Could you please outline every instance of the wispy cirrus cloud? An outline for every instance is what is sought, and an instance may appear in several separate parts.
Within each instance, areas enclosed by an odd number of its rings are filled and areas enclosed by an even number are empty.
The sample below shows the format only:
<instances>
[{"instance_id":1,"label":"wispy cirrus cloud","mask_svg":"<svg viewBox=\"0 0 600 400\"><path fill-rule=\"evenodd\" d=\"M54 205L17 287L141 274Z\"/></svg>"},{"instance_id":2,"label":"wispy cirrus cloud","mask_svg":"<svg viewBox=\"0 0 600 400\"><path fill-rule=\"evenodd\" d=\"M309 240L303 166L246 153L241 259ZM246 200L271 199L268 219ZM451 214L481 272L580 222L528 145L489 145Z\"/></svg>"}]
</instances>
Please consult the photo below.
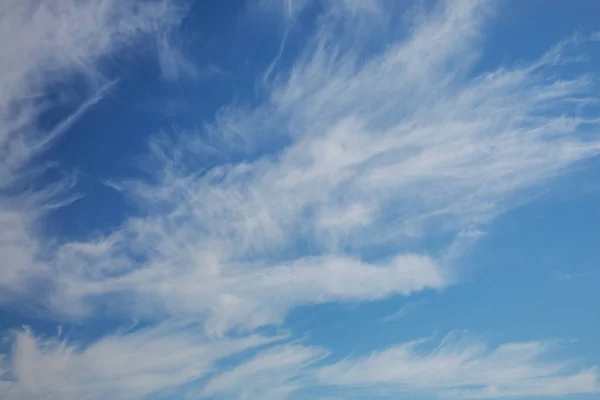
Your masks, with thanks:
<instances>
[{"instance_id":1,"label":"wispy cirrus cloud","mask_svg":"<svg viewBox=\"0 0 600 400\"><path fill-rule=\"evenodd\" d=\"M136 43L140 43L140 38L176 27L183 10L177 2L153 1L148 2L103 0L97 1L49 0L4 1L0 7L0 46L3 50L0 65L0 213L0 250L5 260L0 283L4 291L14 294L22 292L30 283L48 278L50 267L38 258L45 250L45 238L39 237L39 221L47 210L67 203L73 197L68 191L73 188L72 179L67 177L64 181L45 183L40 190L38 182L51 167L52 163L32 165L32 161L44 151L114 87L115 79L103 65L104 58ZM66 109L66 115L51 126L41 123L40 119L53 108ZM85 89L82 94L66 90L65 83L80 82Z\"/></svg>"},{"instance_id":2,"label":"wispy cirrus cloud","mask_svg":"<svg viewBox=\"0 0 600 400\"><path fill-rule=\"evenodd\" d=\"M219 395L222 398L260 398L272 400L288 398L291 394L314 383L311 378L311 370L313 365L328 355L327 351L319 348L290 344L269 348L263 351L232 369L224 372L209 380L200 393L201 398Z\"/></svg>"},{"instance_id":3,"label":"wispy cirrus cloud","mask_svg":"<svg viewBox=\"0 0 600 400\"><path fill-rule=\"evenodd\" d=\"M552 354L563 345L555 341L509 342L492 346L478 338L463 332L452 332L439 341L428 339L415 340L379 350L360 357L347 357L339 361L330 361L324 349L299 344L276 346L262 351L232 368L221 372L206 383L201 395L209 397L217 395L221 398L262 398L266 399L297 398L298 392L308 388L321 388L324 398L333 398L341 394L342 398L395 398L399 395L430 396L465 399L547 397L552 398L569 394L583 394L596 393L599 389L598 372L596 367L578 368L574 361L557 358Z\"/></svg>"},{"instance_id":4,"label":"wispy cirrus cloud","mask_svg":"<svg viewBox=\"0 0 600 400\"><path fill-rule=\"evenodd\" d=\"M91 240L53 241L34 230L44 204L55 205L58 194L68 192L68 182L25 196L5 195L0 214L0 250L10 260L0 281L7 299L42 303L55 318L84 320L100 309L123 317L142 316L159 326L133 333L110 335L83 346L37 338L30 332L17 333L10 359L5 359L3 388L15 398L89 398L110 397L136 399L201 379L211 367L219 369L196 394L207 396L286 398L305 387L320 386L372 389L379 383L400 394L408 389L464 398L550 396L599 391L596 369L568 369L564 362L545 359L549 347L545 342L511 343L490 349L479 342L446 340L435 351L422 351L422 343L410 343L339 362L327 361L325 349L288 343L258 353L230 368L215 365L219 359L273 340L251 334L259 326L285 326L286 316L297 307L332 302L363 302L445 288L460 280L460 249L476 240L495 217L528 200L534 190L599 152L598 120L570 112L574 106L596 110L595 83L590 74L563 75L564 62L583 62L563 55L569 46L576 49L580 41L565 41L533 61L478 71L489 10L486 2L442 1L403 35L389 37L386 49L371 45L394 19L382 18L385 3L345 1L343 6L326 3L315 32L289 69L269 74L265 98L253 107L226 107L197 135L182 133L150 139L149 180L111 180L111 185L134 201L139 211L110 234ZM8 155L0 176L6 187L21 175L31 158L63 130L42 130L35 124L44 109L38 99L55 83L82 76L91 90L64 121L68 125L101 98L113 79L102 74L101 59L146 34L159 41L159 60L166 78L178 78L197 69L166 40L165 30L179 21L181 9L176 2L57 1L43 3L30 1L4 7L10 17L0 22L1 33L23 29L25 45L8 47L11 56L2 79L0 154ZM184 316L199 324L166 329L159 323ZM286 2L287 17L295 15L307 4ZM142 360L133 369L129 360Z\"/></svg>"},{"instance_id":5,"label":"wispy cirrus cloud","mask_svg":"<svg viewBox=\"0 0 600 400\"><path fill-rule=\"evenodd\" d=\"M53 130L45 130L36 125L38 117L51 106L55 106L47 96L52 84L71 81L75 78L82 78L89 88L89 96L72 109L87 108L90 102L102 95L102 87L112 79L103 72L101 65L103 57L136 42L140 37L175 25L181 17L181 8L174 2L154 1L142 3L131 0L119 1L110 0L90 1L58 0L46 1L26 0L4 2L1 7L3 17L0 26L3 54L3 60L0 65L2 94L0 98L0 112L1 122L0 149L4 161L1 176L5 181L14 173L13 169L28 161L29 157L43 150L52 137Z\"/></svg>"},{"instance_id":6,"label":"wispy cirrus cloud","mask_svg":"<svg viewBox=\"0 0 600 400\"><path fill-rule=\"evenodd\" d=\"M555 397L571 394L594 393L600 391L597 368L574 368L572 362L550 358L551 350L559 344L551 342L504 343L494 348L478 340L474 340L454 332L445 338L432 350L423 349L431 341L422 339L375 352L365 357L350 358L318 370L319 379L325 384L356 387L370 387L390 393L422 392L431 393L451 398L474 398Z\"/></svg>"},{"instance_id":7,"label":"wispy cirrus cloud","mask_svg":"<svg viewBox=\"0 0 600 400\"><path fill-rule=\"evenodd\" d=\"M10 360L0 359L0 389L4 399L103 399L107 397L122 400L143 398L148 395L185 384L201 378L212 370L218 361L234 354L273 342L281 337L266 337L251 335L236 339L230 338L219 340L209 339L203 333L202 329L191 324L170 322L164 324L132 331L112 333L89 344L70 343L63 338L49 339L37 337L29 330L15 332L12 351Z\"/></svg>"},{"instance_id":8,"label":"wispy cirrus cloud","mask_svg":"<svg viewBox=\"0 0 600 400\"><path fill-rule=\"evenodd\" d=\"M171 30L157 36L156 46L159 66L162 78L167 81L181 81L187 79L192 81L211 78L224 74L220 68L208 60L203 60L202 65L197 65L189 51L187 44L194 41L189 38L183 39L182 34L178 34Z\"/></svg>"},{"instance_id":9,"label":"wispy cirrus cloud","mask_svg":"<svg viewBox=\"0 0 600 400\"><path fill-rule=\"evenodd\" d=\"M401 319L415 312L416 309L424 304L425 300L418 300L416 301L412 301L406 303L395 312L382 318L379 322L388 322L396 320Z\"/></svg>"},{"instance_id":10,"label":"wispy cirrus cloud","mask_svg":"<svg viewBox=\"0 0 600 400\"><path fill-rule=\"evenodd\" d=\"M560 52L556 48L530 63L473 75L487 11L481 3L463 1L442 4L409 36L363 61L357 57L361 43L349 45L325 28L318 30L312 42L287 74L279 77L267 101L253 110L226 110L208 129L204 139L182 134L174 141L154 141L151 145L157 167L154 183L124 182L118 187L138 201L148 215L127 221L122 229L99 243L72 243L58 250L57 268L75 264L87 266L59 281L58 304L93 304L112 293L128 293L174 315L194 313L207 317L210 328L220 333L236 327L248 328L280 322L287 311L300 305L331 301L364 301L448 286L458 277L451 259L461 244L478 238L463 232L479 232L491 219L528 199L532 189L565 172L574 164L598 153L600 146L592 134L598 121L565 114L574 99L593 105L593 83L588 76L560 78ZM433 237L445 238L430 254L415 254L414 248ZM273 140L286 143L284 148L264 147ZM212 159L210 168L196 161ZM97 260L85 252L98 252ZM379 254L367 262L368 254Z\"/></svg>"},{"instance_id":11,"label":"wispy cirrus cloud","mask_svg":"<svg viewBox=\"0 0 600 400\"><path fill-rule=\"evenodd\" d=\"M111 396L117 399L139 399L151 394L162 398L177 393L188 398L262 398L270 400L292 398L306 390L318 388L325 394L341 394L350 398L366 395L388 398L407 393L463 399L553 397L568 395L596 393L600 390L598 372L596 367L578 367L576 360L553 357L553 353L561 344L554 341L511 342L490 346L481 340L459 332L450 333L438 343L428 339L417 340L376 351L366 356L345 358L340 361L331 361L328 349L296 343L281 344L264 348L272 343L286 340L285 336L268 337L253 335L236 338L207 338L200 327L187 324L169 323L150 328L108 335L89 344L68 343L65 339L36 338L30 330L16 331L10 360L5 357L0 365L0 388L8 399L68 399L72 398L95 399ZM228 357L257 349L251 357L241 357L234 363L218 364Z\"/></svg>"}]
</instances>

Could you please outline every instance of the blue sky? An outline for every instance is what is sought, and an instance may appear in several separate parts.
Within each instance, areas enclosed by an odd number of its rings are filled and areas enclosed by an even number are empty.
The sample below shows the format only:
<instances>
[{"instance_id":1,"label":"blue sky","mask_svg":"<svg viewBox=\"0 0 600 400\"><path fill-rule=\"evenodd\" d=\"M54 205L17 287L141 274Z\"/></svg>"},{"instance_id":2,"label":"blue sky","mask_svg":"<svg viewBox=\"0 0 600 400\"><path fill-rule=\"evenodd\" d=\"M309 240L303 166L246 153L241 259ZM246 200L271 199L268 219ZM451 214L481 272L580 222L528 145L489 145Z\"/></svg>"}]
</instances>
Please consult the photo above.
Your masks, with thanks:
<instances>
[{"instance_id":1,"label":"blue sky","mask_svg":"<svg viewBox=\"0 0 600 400\"><path fill-rule=\"evenodd\" d=\"M600 393L599 245L600 229L600 102L597 72L600 66L600 4L595 1L496 1L272 0L207 2L179 0L13 0L0 3L0 395L1 399L266 399L547 399L592 400Z\"/></svg>"}]
</instances>

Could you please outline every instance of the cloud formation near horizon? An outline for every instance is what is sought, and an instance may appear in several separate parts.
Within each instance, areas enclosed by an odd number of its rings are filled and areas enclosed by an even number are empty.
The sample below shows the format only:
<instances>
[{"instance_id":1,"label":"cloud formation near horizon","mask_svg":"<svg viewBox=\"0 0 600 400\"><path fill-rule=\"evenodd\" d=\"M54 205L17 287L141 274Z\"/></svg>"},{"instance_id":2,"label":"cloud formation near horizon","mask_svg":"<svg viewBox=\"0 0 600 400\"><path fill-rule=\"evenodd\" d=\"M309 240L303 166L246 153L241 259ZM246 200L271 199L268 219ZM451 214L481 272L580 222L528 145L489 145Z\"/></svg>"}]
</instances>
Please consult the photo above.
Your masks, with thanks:
<instances>
[{"instance_id":1,"label":"cloud formation near horizon","mask_svg":"<svg viewBox=\"0 0 600 400\"><path fill-rule=\"evenodd\" d=\"M287 325L292 313L302 308L327 304L362 304L444 290L462 281L461 259L498 217L531 200L557 178L600 152L597 86L591 73L566 71L564 66L585 60L571 55L594 38L570 37L540 55L512 66L483 67L485 30L497 9L491 3L468 0L442 1L427 9L405 14L383 1L318 2L319 8L312 1L261 2L258 10L277 15L287 29L278 54L255 79L262 84L258 101L223 106L210 121L197 121L200 128L166 133L148 132L148 148L141 167L146 177L118 176L104 182L134 204L133 211L109 233L98 235L94 226L81 238L56 238L43 233L47 215L55 208L69 207L79 194L75 177L47 178L55 166L39 157L64 134L77 134L72 125L119 88L119 76L109 59L127 66L130 58L154 53L162 84L177 85L189 78L198 79L203 68L172 42L192 6L178 1L31 0L0 5L0 41L3 54L0 67L0 252L3 260L0 278L0 303L10 309L44 309L44 318L64 323L140 319L147 325L126 330L111 330L92 340L75 342L66 336L53 338L20 328L7 336L11 349L0 360L0 390L9 399L99 399L188 398L287 399L320 389L318 396L392 397L412 393L458 398L552 397L600 392L598 370L568 358L553 357L551 341L508 342L494 345L451 333L433 350L426 340L372 347L369 354L344 357L317 343L309 344ZM314 30L304 38L291 61L279 62L286 50L285 37L314 12ZM42 123L49 109L70 110L54 124ZM69 93L68 85L80 85L84 89Z\"/></svg>"}]
</instances>

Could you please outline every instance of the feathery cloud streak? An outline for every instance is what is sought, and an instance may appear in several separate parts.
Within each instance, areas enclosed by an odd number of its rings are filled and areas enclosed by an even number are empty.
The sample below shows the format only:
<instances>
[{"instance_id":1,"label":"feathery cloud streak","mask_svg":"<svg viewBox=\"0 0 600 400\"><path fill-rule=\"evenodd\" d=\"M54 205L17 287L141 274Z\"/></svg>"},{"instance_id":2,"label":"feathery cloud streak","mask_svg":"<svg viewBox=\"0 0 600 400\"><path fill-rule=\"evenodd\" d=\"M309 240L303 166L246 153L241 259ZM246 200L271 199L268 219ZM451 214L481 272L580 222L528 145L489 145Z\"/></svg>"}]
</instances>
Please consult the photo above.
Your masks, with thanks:
<instances>
[{"instance_id":1,"label":"feathery cloud streak","mask_svg":"<svg viewBox=\"0 0 600 400\"><path fill-rule=\"evenodd\" d=\"M373 353L367 357L344 360L336 364L327 366L318 371L319 380L329 384L346 386L384 388L392 393L400 391L411 393L423 391L453 398L494 398L560 396L571 394L594 393L599 390L597 368L576 370L569 362L552 360L548 356L557 343L541 342L507 343L491 349L485 343L454 333L449 335L432 351L423 351L423 346L429 344L427 340L414 341Z\"/></svg>"},{"instance_id":2,"label":"feathery cloud streak","mask_svg":"<svg viewBox=\"0 0 600 400\"><path fill-rule=\"evenodd\" d=\"M0 371L4 375L0 381L0 389L5 399L103 399L108 396L115 399L136 399L193 381L210 372L218 361L236 353L269 343L277 339L251 335L237 339L230 338L219 340L207 339L199 328L189 324L169 323L149 328L108 335L87 346L58 339L50 340L36 337L28 330L15 333L11 360L1 359Z\"/></svg>"},{"instance_id":3,"label":"feathery cloud streak","mask_svg":"<svg viewBox=\"0 0 600 400\"><path fill-rule=\"evenodd\" d=\"M428 288L441 289L456 278L450 255L458 243L474 239L463 232L476 231L496 216L523 201L525 192L566 171L575 163L598 153L599 143L589 137L598 121L564 115L574 100L592 103L592 83L587 76L565 79L544 72L561 66L559 47L529 64L472 76L486 14L480 3L464 1L441 6L405 39L364 61L357 58L361 43L348 47L324 26L286 76L281 75L264 105L252 110L227 110L207 129L208 139L183 134L175 141L155 140L151 146L158 165L155 183L124 182L118 187L138 200L148 215L128 221L123 228L99 243L71 243L58 250L57 267L85 265L59 282L62 292L55 300L61 305L99 302L104 294L120 292L151 300L162 313L206 315L209 329L221 333L236 327L249 328L281 321L287 310L297 306L334 300L371 300ZM415 243L446 234L445 246L433 250L431 254L414 254ZM209 169L194 160L212 156L204 150L208 145L222 149ZM282 149L264 148L266 142L277 139L289 143ZM385 245L388 250L374 258L366 256ZM236 152L246 154L242 163L230 157ZM354 17L334 15L332 23Z\"/></svg>"},{"instance_id":4,"label":"feathery cloud streak","mask_svg":"<svg viewBox=\"0 0 600 400\"><path fill-rule=\"evenodd\" d=\"M3 292L18 293L25 291L28 285L50 273L48 265L36 258L45 251L44 238L36 238L37 224L47 210L63 205L71 200L66 192L73 187L72 179L47 184L41 189L36 181L52 168L51 164L32 163L33 159L45 150L94 104L101 100L114 84L114 79L102 65L105 58L126 47L141 42L141 38L174 28L182 16L182 8L174 2L154 1L147 2L102 0L98 1L55 0L49 1L25 0L3 2L0 6L0 44L3 54L0 66L0 191L0 250L6 262L0 280ZM40 118L54 107L63 107L71 111L63 119L48 127L40 123ZM55 90L75 81L85 87L84 94Z\"/></svg>"}]
</instances>

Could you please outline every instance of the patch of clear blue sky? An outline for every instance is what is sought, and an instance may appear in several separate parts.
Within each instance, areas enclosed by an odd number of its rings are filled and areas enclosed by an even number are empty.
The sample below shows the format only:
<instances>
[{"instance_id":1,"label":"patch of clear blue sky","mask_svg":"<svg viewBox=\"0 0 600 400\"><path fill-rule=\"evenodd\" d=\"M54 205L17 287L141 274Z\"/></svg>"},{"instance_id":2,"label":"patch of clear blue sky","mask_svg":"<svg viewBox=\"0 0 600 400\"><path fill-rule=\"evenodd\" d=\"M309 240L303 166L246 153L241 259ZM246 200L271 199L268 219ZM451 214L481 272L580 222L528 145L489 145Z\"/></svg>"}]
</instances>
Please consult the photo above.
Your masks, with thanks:
<instances>
[{"instance_id":1,"label":"patch of clear blue sky","mask_svg":"<svg viewBox=\"0 0 600 400\"><path fill-rule=\"evenodd\" d=\"M294 311L288 317L286 327L293 332L309 332L308 341L330 348L337 355L360 354L395 343L435 334L442 335L451 330L468 330L483 334L493 343L554 338L578 339L565 350L591 364L600 364L600 315L598 311L600 270L600 160L592 160L573 174L557 180L552 191L496 220L463 263L468 273L464 282L439 293L425 292L408 299L399 298L353 306L334 304L306 307ZM81 237L109 231L133 210L120 194L101 183L108 179L139 175L135 160L144 153L148 136L161 131L173 132L189 129L198 129L222 107L231 104L251 106L259 101L263 94L256 82L278 52L284 29L280 21L263 16L258 24L248 15L241 1L197 2L185 22L182 35L186 54L201 66L216 65L222 72L194 81L164 82L153 59L145 54L121 55L129 61L114 71L121 79L108 97L86 113L44 158L48 160L59 160L62 171L78 171L79 181L77 188L86 197L48 217L47 229L58 237ZM560 40L575 33L587 34L599 29L600 2L593 0L562 1L558 0L508 0L500 3L498 15L487 30L483 56L477 70L481 71L534 59ZM57 331L54 323L36 318L36 314L0 309L0 328L29 324L48 334ZM75 337L90 338L113 328L120 322L103 320L81 327L70 327ZM300 18L280 63L290 63L307 27ZM413 301L418 310L389 321L381 320ZM590 63L600 72L600 55L592 53ZM49 125L60 116L60 110L54 110L46 116Z\"/></svg>"}]
</instances>

